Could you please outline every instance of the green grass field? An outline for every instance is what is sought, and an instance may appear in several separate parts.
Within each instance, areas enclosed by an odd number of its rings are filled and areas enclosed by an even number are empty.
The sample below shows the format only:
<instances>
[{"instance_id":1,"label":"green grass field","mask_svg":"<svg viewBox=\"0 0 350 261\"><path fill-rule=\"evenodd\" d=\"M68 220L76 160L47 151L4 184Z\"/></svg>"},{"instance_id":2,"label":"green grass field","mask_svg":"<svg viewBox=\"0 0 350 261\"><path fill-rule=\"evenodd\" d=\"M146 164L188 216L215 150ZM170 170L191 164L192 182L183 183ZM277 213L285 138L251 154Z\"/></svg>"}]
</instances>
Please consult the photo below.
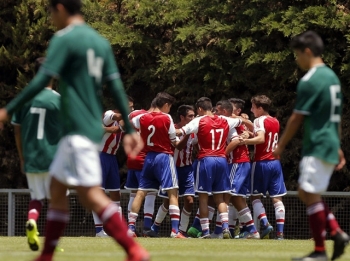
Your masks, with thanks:
<instances>
[{"instance_id":1,"label":"green grass field","mask_svg":"<svg viewBox=\"0 0 350 261\"><path fill-rule=\"evenodd\" d=\"M157 239L139 238L138 241L146 248L150 251L153 261L196 261L211 260L215 261L226 260L224 261L235 260L260 261L288 260L292 257L302 256L312 251L313 241L309 240L286 240L282 241L268 240L212 240L190 239L179 239L161 238ZM63 238L60 242L59 246L63 248L64 252L57 253L54 261L111 261L124 260L125 255L120 247L116 247L113 241L108 238L94 238L77 237L73 238ZM9 261L27 261L32 260L39 254L29 250L25 237L0 237L0 260ZM348 248L340 260L346 260L350 261L350 251ZM327 240L328 255L330 256L332 251L333 242Z\"/></svg>"}]
</instances>

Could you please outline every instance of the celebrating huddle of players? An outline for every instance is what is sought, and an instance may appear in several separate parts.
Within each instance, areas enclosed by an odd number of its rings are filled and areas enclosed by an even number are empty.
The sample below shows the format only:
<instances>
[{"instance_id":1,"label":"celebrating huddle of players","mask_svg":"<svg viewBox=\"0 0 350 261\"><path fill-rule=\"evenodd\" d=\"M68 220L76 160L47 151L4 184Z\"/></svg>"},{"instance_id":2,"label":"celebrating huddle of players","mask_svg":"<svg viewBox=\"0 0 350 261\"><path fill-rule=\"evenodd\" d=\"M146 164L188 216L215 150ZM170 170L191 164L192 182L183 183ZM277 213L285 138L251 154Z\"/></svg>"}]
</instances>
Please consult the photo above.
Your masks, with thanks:
<instances>
[{"instance_id":1,"label":"celebrating huddle of players","mask_svg":"<svg viewBox=\"0 0 350 261\"><path fill-rule=\"evenodd\" d=\"M281 197L286 194L281 164L272 154L278 142L279 123L276 118L269 116L270 99L263 95L251 98L252 106L251 110L256 118L254 124L245 117L240 116L245 102L239 98L219 101L214 110L211 100L205 97L199 98L194 107L185 104L178 108L179 121L176 126L168 113L175 99L167 93L159 93L148 111L142 110L133 111L128 117L140 134L145 146L142 152L134 159L128 158L128 174L125 188L132 190L128 208L128 223L130 235L136 236L136 223L142 202L146 198L144 214L144 236L157 237L160 226L168 211L171 219L171 237L176 238L196 237L201 238L221 238L228 239L234 237L234 230L238 218L241 229L239 238L259 239L268 237L273 229L267 219L264 207L259 199L268 192L274 204L277 224L275 239L283 239L283 231L285 212ZM157 191L164 200L152 225L155 195ZM192 226L188 229L193 203L193 199L198 196L199 208ZM246 200L247 195L251 198L254 212L260 222L260 232L256 227ZM209 223L213 218L215 209L217 209L216 227L214 233L209 232ZM247 145L255 145L255 150L252 165ZM178 197L184 198L184 207L180 215ZM197 158L192 162L194 150Z\"/></svg>"}]
</instances>

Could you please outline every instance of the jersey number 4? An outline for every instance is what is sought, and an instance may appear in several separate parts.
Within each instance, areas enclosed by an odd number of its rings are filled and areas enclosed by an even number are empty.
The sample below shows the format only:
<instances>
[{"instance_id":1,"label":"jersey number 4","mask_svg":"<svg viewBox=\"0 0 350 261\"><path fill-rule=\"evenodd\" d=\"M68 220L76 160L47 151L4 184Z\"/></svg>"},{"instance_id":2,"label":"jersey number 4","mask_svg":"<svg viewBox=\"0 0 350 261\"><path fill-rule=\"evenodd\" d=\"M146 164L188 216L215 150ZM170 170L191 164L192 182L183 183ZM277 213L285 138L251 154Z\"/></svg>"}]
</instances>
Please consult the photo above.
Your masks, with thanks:
<instances>
[{"instance_id":1,"label":"jersey number 4","mask_svg":"<svg viewBox=\"0 0 350 261\"><path fill-rule=\"evenodd\" d=\"M32 107L30 109L30 113L33 114L38 114L39 116L37 132L37 138L38 140L42 140L44 137L44 127L45 123L46 109L42 108Z\"/></svg>"}]
</instances>

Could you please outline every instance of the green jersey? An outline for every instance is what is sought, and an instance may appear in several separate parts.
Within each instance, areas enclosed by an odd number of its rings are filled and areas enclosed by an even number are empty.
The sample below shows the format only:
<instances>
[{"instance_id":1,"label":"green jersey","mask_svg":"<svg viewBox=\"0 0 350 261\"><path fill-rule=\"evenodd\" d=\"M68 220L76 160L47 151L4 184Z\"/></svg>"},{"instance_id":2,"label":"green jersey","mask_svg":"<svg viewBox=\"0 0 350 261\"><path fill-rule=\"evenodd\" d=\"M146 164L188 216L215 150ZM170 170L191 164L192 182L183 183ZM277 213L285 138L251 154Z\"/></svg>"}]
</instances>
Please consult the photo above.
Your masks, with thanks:
<instances>
[{"instance_id":1,"label":"green jersey","mask_svg":"<svg viewBox=\"0 0 350 261\"><path fill-rule=\"evenodd\" d=\"M25 173L38 173L47 172L56 152L57 145L61 137L61 126L59 121L60 105L60 95L56 92L50 89L43 89L36 97L26 104L19 110L14 113L12 117L12 124L21 126L21 132L22 146L24 162Z\"/></svg>"},{"instance_id":2,"label":"green jersey","mask_svg":"<svg viewBox=\"0 0 350 261\"><path fill-rule=\"evenodd\" d=\"M340 82L335 73L328 67L324 65L312 67L305 76L299 81L297 89L297 98L294 112L305 115L302 156L313 156L331 164L336 164L339 162L338 149L340 148L339 131L339 126L341 119L342 96Z\"/></svg>"}]
</instances>

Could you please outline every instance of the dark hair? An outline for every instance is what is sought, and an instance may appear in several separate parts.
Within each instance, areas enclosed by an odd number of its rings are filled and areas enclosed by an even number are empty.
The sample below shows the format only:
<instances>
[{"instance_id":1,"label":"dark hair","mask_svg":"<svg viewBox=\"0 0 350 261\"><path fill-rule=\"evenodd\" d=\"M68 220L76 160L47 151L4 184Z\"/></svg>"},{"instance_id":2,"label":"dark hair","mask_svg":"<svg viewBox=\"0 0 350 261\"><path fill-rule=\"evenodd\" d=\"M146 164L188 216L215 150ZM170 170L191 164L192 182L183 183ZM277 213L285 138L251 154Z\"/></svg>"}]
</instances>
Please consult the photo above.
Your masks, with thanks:
<instances>
[{"instance_id":1,"label":"dark hair","mask_svg":"<svg viewBox=\"0 0 350 261\"><path fill-rule=\"evenodd\" d=\"M211 100L207 97L202 97L198 99L195 106L197 107L195 108L199 108L199 107L206 111L211 111L212 109L212 104Z\"/></svg>"},{"instance_id":2,"label":"dark hair","mask_svg":"<svg viewBox=\"0 0 350 261\"><path fill-rule=\"evenodd\" d=\"M318 57L322 55L324 49L324 45L322 40L321 38L316 32L312 31L307 31L303 33L296 36L291 40L290 47L294 50L299 50L303 52L307 48L309 48L312 52L315 57Z\"/></svg>"},{"instance_id":3,"label":"dark hair","mask_svg":"<svg viewBox=\"0 0 350 261\"><path fill-rule=\"evenodd\" d=\"M134 102L134 100L131 96L127 95L129 103L130 102Z\"/></svg>"},{"instance_id":4,"label":"dark hair","mask_svg":"<svg viewBox=\"0 0 350 261\"><path fill-rule=\"evenodd\" d=\"M271 100L265 95L255 95L257 96L253 96L251 100L251 103L256 105L257 108L262 107L264 111L268 112L270 108L271 104Z\"/></svg>"},{"instance_id":5,"label":"dark hair","mask_svg":"<svg viewBox=\"0 0 350 261\"><path fill-rule=\"evenodd\" d=\"M40 57L36 59L35 62L35 71L38 72L41 66L45 61L45 57Z\"/></svg>"},{"instance_id":6,"label":"dark hair","mask_svg":"<svg viewBox=\"0 0 350 261\"><path fill-rule=\"evenodd\" d=\"M50 0L50 6L55 9L57 9L56 8L58 4L62 4L68 13L71 15L79 14L81 11L81 9L82 5L81 0Z\"/></svg>"},{"instance_id":7,"label":"dark hair","mask_svg":"<svg viewBox=\"0 0 350 261\"><path fill-rule=\"evenodd\" d=\"M164 106L167 102L170 105L174 104L176 100L175 99L174 97L169 94L165 92L162 92L157 94L155 103L156 107L160 108Z\"/></svg>"},{"instance_id":8,"label":"dark hair","mask_svg":"<svg viewBox=\"0 0 350 261\"><path fill-rule=\"evenodd\" d=\"M190 105L182 105L178 107L177 113L178 117L182 116L186 117L188 112L192 110L193 111L194 111L194 107Z\"/></svg>"},{"instance_id":9,"label":"dark hair","mask_svg":"<svg viewBox=\"0 0 350 261\"><path fill-rule=\"evenodd\" d=\"M230 103L234 104L234 105L237 109L241 109L241 111L243 110L245 105L245 101L241 99L237 98L230 98L229 101Z\"/></svg>"},{"instance_id":10,"label":"dark hair","mask_svg":"<svg viewBox=\"0 0 350 261\"><path fill-rule=\"evenodd\" d=\"M151 108L155 108L156 107L156 103L157 97L155 97L152 101L150 106Z\"/></svg>"},{"instance_id":11,"label":"dark hair","mask_svg":"<svg viewBox=\"0 0 350 261\"><path fill-rule=\"evenodd\" d=\"M233 112L233 107L231 103L231 102L228 101L230 100L222 100L218 102L217 102L216 106L221 106L221 108L226 110L228 113L232 114Z\"/></svg>"}]
</instances>

